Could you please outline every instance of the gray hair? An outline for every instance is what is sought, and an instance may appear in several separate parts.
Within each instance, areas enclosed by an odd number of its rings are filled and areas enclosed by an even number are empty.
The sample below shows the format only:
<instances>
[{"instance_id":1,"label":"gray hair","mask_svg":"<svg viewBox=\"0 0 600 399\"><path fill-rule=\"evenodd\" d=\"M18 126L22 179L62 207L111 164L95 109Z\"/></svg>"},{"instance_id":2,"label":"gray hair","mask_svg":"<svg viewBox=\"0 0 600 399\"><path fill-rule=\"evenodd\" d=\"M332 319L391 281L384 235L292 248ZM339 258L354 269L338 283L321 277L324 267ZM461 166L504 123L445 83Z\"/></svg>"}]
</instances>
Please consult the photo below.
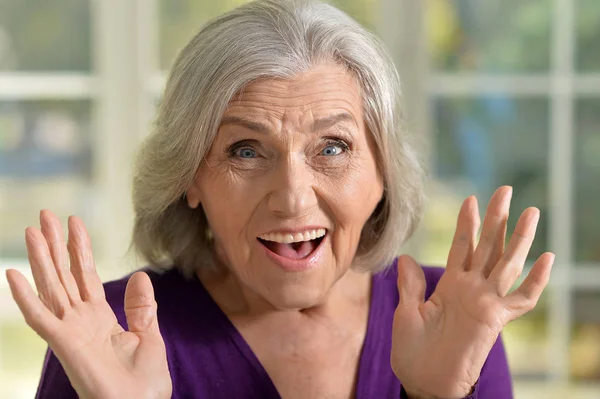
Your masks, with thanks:
<instances>
[{"instance_id":1,"label":"gray hair","mask_svg":"<svg viewBox=\"0 0 600 399\"><path fill-rule=\"evenodd\" d=\"M363 229L352 267L376 271L391 263L403 244L412 234L420 219L424 197L424 171L407 139L407 133L402 125L401 94L399 78L392 61L381 41L343 12L325 3L307 0L257 0L241 6L209 22L180 52L170 72L153 130L140 148L136 158L133 182L133 201L135 220L131 245L153 266L160 268L178 267L188 276L200 267L216 267L206 217L202 208L190 209L183 195L195 178L198 169L215 138L222 117L232 97L250 83L259 79L281 78L290 79L323 62L336 62L354 74L361 88L365 121L377 147L377 163L384 180L384 195Z\"/></svg>"}]
</instances>

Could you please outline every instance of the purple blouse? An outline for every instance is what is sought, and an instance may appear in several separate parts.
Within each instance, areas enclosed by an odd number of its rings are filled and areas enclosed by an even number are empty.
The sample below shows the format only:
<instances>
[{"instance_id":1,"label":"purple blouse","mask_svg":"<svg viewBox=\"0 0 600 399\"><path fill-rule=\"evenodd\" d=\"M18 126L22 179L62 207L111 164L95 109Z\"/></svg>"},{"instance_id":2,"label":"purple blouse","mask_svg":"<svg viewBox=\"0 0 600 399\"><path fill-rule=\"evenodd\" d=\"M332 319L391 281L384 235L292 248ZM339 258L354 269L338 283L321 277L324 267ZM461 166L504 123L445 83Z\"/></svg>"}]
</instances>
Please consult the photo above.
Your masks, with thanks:
<instances>
[{"instance_id":1,"label":"purple blouse","mask_svg":"<svg viewBox=\"0 0 600 399\"><path fill-rule=\"evenodd\" d=\"M279 394L269 376L249 346L227 317L214 301L197 278L185 279L175 268L161 274L145 269L152 281L158 306L158 318L165 343L173 388L173 398L228 399L234 398L279 399ZM393 314L399 300L399 296L396 284L397 277L396 262L392 266L373 276L372 292L367 331L360 358L356 392L356 399L406 398L405 393L390 366L391 339ZM492 349L484 366L474 392L469 398L501 399L512 398L512 387L510 374L502 341L498 339ZM49 349L45 358L36 398L41 399L78 398L59 361ZM125 288L129 275L121 279L104 284L107 300L115 313L120 324L127 329L123 306ZM430 296L443 272L443 268L423 267L427 282L426 297Z\"/></svg>"}]
</instances>

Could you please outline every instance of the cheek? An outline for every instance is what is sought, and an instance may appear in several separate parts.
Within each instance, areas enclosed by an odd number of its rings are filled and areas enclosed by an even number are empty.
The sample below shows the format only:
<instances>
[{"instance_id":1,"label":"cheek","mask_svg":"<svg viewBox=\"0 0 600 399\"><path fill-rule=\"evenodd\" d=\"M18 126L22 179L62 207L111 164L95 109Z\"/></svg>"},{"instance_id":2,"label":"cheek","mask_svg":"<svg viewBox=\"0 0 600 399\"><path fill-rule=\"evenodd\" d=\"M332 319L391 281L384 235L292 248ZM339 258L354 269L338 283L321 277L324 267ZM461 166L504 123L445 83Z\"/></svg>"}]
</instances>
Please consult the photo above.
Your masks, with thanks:
<instances>
[{"instance_id":1,"label":"cheek","mask_svg":"<svg viewBox=\"0 0 600 399\"><path fill-rule=\"evenodd\" d=\"M244 228L247 224L255 205L256 200L251 195L257 191L249 189L253 182L243 178L237 174L227 171L219 171L217 167L204 172L199 184L202 193L201 202L210 226L215 236L224 243L236 241L243 236Z\"/></svg>"},{"instance_id":2,"label":"cheek","mask_svg":"<svg viewBox=\"0 0 600 399\"><path fill-rule=\"evenodd\" d=\"M349 234L357 240L364 225L380 200L383 194L383 183L373 161L367 159L352 164L336 179L329 180L328 185L322 187L323 194L340 228L342 233Z\"/></svg>"}]
</instances>

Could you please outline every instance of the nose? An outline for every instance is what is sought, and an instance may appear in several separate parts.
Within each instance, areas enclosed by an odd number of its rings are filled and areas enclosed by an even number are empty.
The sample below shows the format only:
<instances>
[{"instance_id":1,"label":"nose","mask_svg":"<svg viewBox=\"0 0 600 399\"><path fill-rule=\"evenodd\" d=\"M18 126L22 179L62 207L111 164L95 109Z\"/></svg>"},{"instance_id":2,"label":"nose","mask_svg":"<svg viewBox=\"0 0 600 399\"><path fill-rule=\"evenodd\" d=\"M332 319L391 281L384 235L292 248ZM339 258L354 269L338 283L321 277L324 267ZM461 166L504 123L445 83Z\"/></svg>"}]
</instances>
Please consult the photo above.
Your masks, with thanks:
<instances>
[{"instance_id":1,"label":"nose","mask_svg":"<svg viewBox=\"0 0 600 399\"><path fill-rule=\"evenodd\" d=\"M309 213L319 203L315 191L315 180L314 171L311 170L301 157L290 155L286 159L282 159L280 163L273 172L271 189L268 199L268 206L270 211L278 217L287 218L296 218L301 217Z\"/></svg>"}]
</instances>

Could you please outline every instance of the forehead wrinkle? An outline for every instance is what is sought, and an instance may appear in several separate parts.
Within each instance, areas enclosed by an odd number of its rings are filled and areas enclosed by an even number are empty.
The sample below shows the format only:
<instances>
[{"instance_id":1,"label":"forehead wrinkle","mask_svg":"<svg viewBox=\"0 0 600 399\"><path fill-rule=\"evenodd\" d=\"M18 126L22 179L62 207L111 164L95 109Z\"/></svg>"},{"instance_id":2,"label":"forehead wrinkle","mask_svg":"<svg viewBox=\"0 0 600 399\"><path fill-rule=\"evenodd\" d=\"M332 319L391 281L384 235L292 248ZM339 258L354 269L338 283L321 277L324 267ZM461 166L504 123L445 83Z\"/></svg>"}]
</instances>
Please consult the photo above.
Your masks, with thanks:
<instances>
[{"instance_id":1,"label":"forehead wrinkle","mask_svg":"<svg viewBox=\"0 0 600 399\"><path fill-rule=\"evenodd\" d=\"M345 101L335 104L324 104L318 100L308 103L302 110L292 106L284 107L276 111L266 107L254 106L250 107L238 104L229 108L220 125L235 124L260 133L268 133L280 131L285 129L285 133L290 133L298 129L312 133L338 126L349 124L359 127L360 113L356 115L353 105Z\"/></svg>"},{"instance_id":2,"label":"forehead wrinkle","mask_svg":"<svg viewBox=\"0 0 600 399\"><path fill-rule=\"evenodd\" d=\"M262 125L267 128L266 132L278 131L281 127L281 119L283 114L283 110L274 109L269 106L261 105L260 102L242 101L244 102L237 102L228 107L222 119L222 121L228 121L228 119L241 119L250 122L251 124ZM250 129L258 131L263 129Z\"/></svg>"},{"instance_id":3,"label":"forehead wrinkle","mask_svg":"<svg viewBox=\"0 0 600 399\"><path fill-rule=\"evenodd\" d=\"M257 102L264 103L271 103L274 107L281 107L281 101L291 102L290 106L305 106L311 103L323 101L340 101L349 102L360 101L360 90L356 83L352 81L348 82L338 79L333 78L330 80L345 87L328 87L322 82L315 86L311 81L295 82L279 82L275 81L261 82L256 83L245 88L243 92L234 97L233 103L241 104ZM308 103L304 102L306 97L316 97L319 98ZM311 86L309 90L305 90L307 86ZM303 100L298 102L298 99Z\"/></svg>"},{"instance_id":4,"label":"forehead wrinkle","mask_svg":"<svg viewBox=\"0 0 600 399\"><path fill-rule=\"evenodd\" d=\"M225 125L230 124L241 126L253 131L261 133L268 133L271 129L265 124L261 122L251 120L247 118L237 116L233 116L229 115L230 116L224 116L221 122L221 126Z\"/></svg>"},{"instance_id":5,"label":"forehead wrinkle","mask_svg":"<svg viewBox=\"0 0 600 399\"><path fill-rule=\"evenodd\" d=\"M359 94L354 88L346 90L340 89L323 88L318 90L313 90L302 93L294 92L288 92L284 94L280 93L276 96L271 96L275 103L279 104L284 101L290 106L298 107L299 106L305 106L316 103L337 102L342 102L349 103L361 101ZM305 99L310 98L308 102Z\"/></svg>"},{"instance_id":6,"label":"forehead wrinkle","mask_svg":"<svg viewBox=\"0 0 600 399\"><path fill-rule=\"evenodd\" d=\"M349 103L345 103L342 107L339 103L334 106L314 107L308 108L301 118L301 125L311 133L316 133L333 128L341 128L349 133L352 128L360 129L360 125L362 121L362 108L356 109Z\"/></svg>"},{"instance_id":7,"label":"forehead wrinkle","mask_svg":"<svg viewBox=\"0 0 600 399\"><path fill-rule=\"evenodd\" d=\"M353 75L348 74L347 70L328 71L324 73L320 70L292 79L274 79L257 81L248 85L234 97L228 113L274 127L271 131L275 133L290 135L297 130L301 132L314 132L333 127L353 126L360 129L363 121L363 112L360 88ZM346 113L348 117L335 116Z\"/></svg>"},{"instance_id":8,"label":"forehead wrinkle","mask_svg":"<svg viewBox=\"0 0 600 399\"><path fill-rule=\"evenodd\" d=\"M234 96L232 100L237 101L243 101L256 96L279 97L283 92L287 93L290 92L289 85L290 82L274 80L269 80L267 81L261 81L250 84Z\"/></svg>"},{"instance_id":9,"label":"forehead wrinkle","mask_svg":"<svg viewBox=\"0 0 600 399\"><path fill-rule=\"evenodd\" d=\"M325 63L323 64L314 66L309 70L301 74L297 75L295 79L290 80L292 87L300 84L317 76L324 81L347 82L355 82L356 80L355 75L342 65L335 63Z\"/></svg>"},{"instance_id":10,"label":"forehead wrinkle","mask_svg":"<svg viewBox=\"0 0 600 399\"><path fill-rule=\"evenodd\" d=\"M341 112L343 113L338 113L322 118L320 118L314 121L311 127L311 132L316 132L328 129L337 126L343 129L343 124L348 122L352 122L356 125L355 119L353 115L347 112Z\"/></svg>"}]
</instances>

